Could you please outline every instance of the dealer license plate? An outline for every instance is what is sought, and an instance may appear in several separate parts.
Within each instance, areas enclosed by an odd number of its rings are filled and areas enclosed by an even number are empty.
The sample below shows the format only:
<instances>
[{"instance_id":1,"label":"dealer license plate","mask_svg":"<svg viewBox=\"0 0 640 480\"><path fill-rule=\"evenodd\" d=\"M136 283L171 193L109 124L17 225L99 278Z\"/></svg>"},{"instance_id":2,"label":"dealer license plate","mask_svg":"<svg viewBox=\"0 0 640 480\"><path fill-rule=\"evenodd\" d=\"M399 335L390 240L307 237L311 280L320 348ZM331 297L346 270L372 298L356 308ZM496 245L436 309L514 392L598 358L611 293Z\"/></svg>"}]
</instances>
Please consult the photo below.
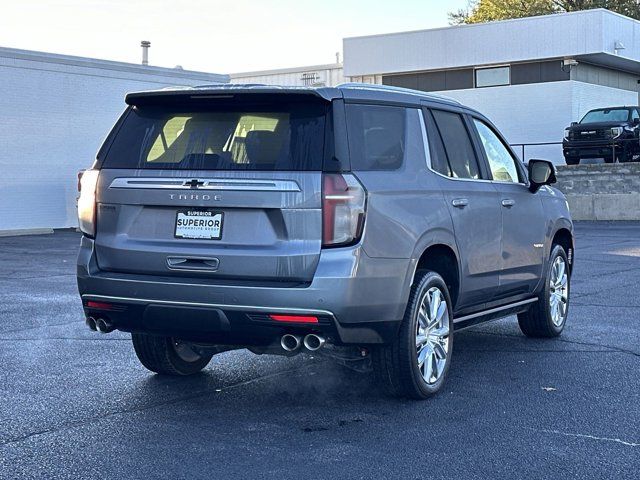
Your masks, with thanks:
<instances>
[{"instance_id":1,"label":"dealer license plate","mask_svg":"<svg viewBox=\"0 0 640 480\"><path fill-rule=\"evenodd\" d=\"M209 210L182 210L177 212L175 230L175 238L194 239L217 240L221 239L223 220L223 213Z\"/></svg>"}]
</instances>

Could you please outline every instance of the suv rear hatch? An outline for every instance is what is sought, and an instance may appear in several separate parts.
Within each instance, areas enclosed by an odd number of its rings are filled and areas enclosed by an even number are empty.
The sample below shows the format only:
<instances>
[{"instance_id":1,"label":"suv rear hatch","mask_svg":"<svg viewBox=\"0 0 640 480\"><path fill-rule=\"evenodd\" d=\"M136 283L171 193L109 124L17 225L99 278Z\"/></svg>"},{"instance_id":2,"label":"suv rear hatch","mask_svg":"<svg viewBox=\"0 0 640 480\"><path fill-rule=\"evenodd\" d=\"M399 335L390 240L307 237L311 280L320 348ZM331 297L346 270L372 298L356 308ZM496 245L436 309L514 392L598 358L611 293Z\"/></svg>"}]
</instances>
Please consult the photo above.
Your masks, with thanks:
<instances>
[{"instance_id":1,"label":"suv rear hatch","mask_svg":"<svg viewBox=\"0 0 640 480\"><path fill-rule=\"evenodd\" d=\"M99 268L106 271L174 277L178 276L201 277L238 282L250 281L299 283L311 281L319 259L322 237L322 171L324 159L331 149L330 102L316 95L242 93L180 94L171 93L126 98L131 105L108 139L95 165L101 170L97 190L95 250Z\"/></svg>"}]
</instances>

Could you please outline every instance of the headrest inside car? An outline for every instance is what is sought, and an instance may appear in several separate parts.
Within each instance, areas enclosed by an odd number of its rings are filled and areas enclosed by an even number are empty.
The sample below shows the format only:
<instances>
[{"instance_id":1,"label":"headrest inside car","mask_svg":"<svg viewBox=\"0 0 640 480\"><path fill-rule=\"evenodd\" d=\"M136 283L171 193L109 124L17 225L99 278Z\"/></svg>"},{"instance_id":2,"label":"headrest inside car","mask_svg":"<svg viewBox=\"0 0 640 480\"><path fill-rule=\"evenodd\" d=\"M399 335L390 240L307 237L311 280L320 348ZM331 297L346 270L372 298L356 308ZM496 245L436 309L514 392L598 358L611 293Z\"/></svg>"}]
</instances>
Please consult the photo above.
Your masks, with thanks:
<instances>
[{"instance_id":1,"label":"headrest inside car","mask_svg":"<svg viewBox=\"0 0 640 480\"><path fill-rule=\"evenodd\" d=\"M247 133L245 140L245 147L247 156L250 164L255 165L272 165L276 163L279 157L283 144L281 136L274 132L261 130L255 130Z\"/></svg>"}]
</instances>

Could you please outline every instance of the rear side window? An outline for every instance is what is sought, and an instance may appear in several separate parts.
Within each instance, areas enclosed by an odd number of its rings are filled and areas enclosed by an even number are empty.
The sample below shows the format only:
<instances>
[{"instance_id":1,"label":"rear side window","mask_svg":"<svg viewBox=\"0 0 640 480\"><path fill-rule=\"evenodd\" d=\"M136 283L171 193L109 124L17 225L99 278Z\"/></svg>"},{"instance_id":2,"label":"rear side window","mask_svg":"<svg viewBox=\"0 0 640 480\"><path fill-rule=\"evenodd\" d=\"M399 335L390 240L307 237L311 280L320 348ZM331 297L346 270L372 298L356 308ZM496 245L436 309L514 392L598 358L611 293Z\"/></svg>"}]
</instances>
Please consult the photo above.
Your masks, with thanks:
<instances>
[{"instance_id":1,"label":"rear side window","mask_svg":"<svg viewBox=\"0 0 640 480\"><path fill-rule=\"evenodd\" d=\"M432 115L428 109L423 110L427 130L429 133L429 141L431 153L431 169L443 175L451 177L452 174L442 140Z\"/></svg>"},{"instance_id":2,"label":"rear side window","mask_svg":"<svg viewBox=\"0 0 640 480\"><path fill-rule=\"evenodd\" d=\"M432 110L433 116L445 147L448 163L449 174L452 178L475 179L481 179L478 163L473 146L463 119L461 115L457 113L441 110Z\"/></svg>"},{"instance_id":3,"label":"rear side window","mask_svg":"<svg viewBox=\"0 0 640 480\"><path fill-rule=\"evenodd\" d=\"M407 120L409 109L401 107L350 104L346 106L347 128L351 165L353 170L396 170L402 166L407 146Z\"/></svg>"},{"instance_id":4,"label":"rear side window","mask_svg":"<svg viewBox=\"0 0 640 480\"><path fill-rule=\"evenodd\" d=\"M200 108L192 106L188 108L155 106L133 107L125 119L104 159L103 168L235 170L291 170L295 171L322 170L324 152L325 126L328 107L323 104L287 104L283 102L272 105L247 105Z\"/></svg>"}]
</instances>

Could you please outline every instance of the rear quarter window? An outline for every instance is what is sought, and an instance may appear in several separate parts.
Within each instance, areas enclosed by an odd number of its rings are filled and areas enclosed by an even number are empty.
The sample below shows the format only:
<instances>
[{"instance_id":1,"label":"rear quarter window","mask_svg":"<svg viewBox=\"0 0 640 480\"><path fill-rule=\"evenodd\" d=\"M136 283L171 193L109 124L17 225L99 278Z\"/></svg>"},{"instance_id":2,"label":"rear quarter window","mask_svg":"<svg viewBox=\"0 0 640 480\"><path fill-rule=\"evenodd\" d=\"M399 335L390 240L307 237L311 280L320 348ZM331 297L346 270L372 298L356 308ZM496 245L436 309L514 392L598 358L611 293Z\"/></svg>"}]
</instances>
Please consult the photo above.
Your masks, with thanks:
<instances>
[{"instance_id":1,"label":"rear quarter window","mask_svg":"<svg viewBox=\"0 0 640 480\"><path fill-rule=\"evenodd\" d=\"M424 163L424 147L422 143L419 110L414 108L380 105L370 105L350 104L346 106L347 128L351 167L355 171L398 170L403 166L409 156L419 156Z\"/></svg>"}]
</instances>

